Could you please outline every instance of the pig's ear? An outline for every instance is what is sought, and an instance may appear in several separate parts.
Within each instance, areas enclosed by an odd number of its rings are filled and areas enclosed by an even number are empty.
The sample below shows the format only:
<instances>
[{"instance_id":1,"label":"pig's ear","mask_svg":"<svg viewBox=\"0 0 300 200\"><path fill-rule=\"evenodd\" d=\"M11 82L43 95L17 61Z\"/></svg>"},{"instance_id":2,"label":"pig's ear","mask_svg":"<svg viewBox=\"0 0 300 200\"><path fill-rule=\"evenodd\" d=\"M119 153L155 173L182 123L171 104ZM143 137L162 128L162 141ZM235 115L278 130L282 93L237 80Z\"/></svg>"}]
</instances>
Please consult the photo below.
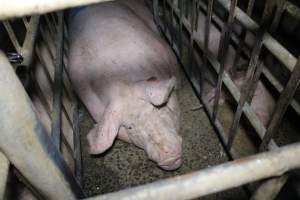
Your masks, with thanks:
<instances>
[{"instance_id":1,"label":"pig's ear","mask_svg":"<svg viewBox=\"0 0 300 200\"><path fill-rule=\"evenodd\" d=\"M149 102L156 106L161 106L161 105L166 103L167 102L170 95L176 84L176 79L174 76L169 79L165 80L159 80L153 79L153 78L146 81L145 90L146 97Z\"/></svg>"},{"instance_id":2,"label":"pig's ear","mask_svg":"<svg viewBox=\"0 0 300 200\"><path fill-rule=\"evenodd\" d=\"M106 109L104 113L102 122L95 125L93 129L88 133L87 138L89 143L90 149L90 153L93 154L99 154L105 151L110 147L111 147L118 133L120 125L121 119L121 114L116 107L116 106L109 105Z\"/></svg>"}]
</instances>

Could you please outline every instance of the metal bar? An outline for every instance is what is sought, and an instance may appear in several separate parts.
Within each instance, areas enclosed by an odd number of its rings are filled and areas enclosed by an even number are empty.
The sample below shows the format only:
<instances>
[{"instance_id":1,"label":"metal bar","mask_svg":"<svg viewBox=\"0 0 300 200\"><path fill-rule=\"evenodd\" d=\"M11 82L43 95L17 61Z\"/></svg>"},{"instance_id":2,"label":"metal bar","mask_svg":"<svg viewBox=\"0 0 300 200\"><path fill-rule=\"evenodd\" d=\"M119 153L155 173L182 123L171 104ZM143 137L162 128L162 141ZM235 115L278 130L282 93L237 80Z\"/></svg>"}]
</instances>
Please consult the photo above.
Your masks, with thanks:
<instances>
[{"instance_id":1,"label":"metal bar","mask_svg":"<svg viewBox=\"0 0 300 200\"><path fill-rule=\"evenodd\" d=\"M1 151L0 153L0 199L4 199L4 197L6 190L7 181L8 177L9 169L10 164L8 159L6 157Z\"/></svg>"},{"instance_id":2,"label":"metal bar","mask_svg":"<svg viewBox=\"0 0 300 200\"><path fill-rule=\"evenodd\" d=\"M254 193L251 198L250 200L271 200L275 199L278 194L286 182L288 178L288 175L285 174L280 177L274 178L267 180L261 185L259 187Z\"/></svg>"},{"instance_id":3,"label":"metal bar","mask_svg":"<svg viewBox=\"0 0 300 200\"><path fill-rule=\"evenodd\" d=\"M256 74L257 79L255 80L256 82L254 82L254 77L256 73L257 72L261 72L262 65L258 65L258 62L264 36L267 29L267 24L268 20L265 20L265 23L262 24L261 28L262 29L258 31L257 35L257 39L254 46L251 56L248 69L247 71L246 78L243 84L241 94L236 111L234 117L233 121L229 130L227 148L230 149L232 145L237 133L237 129L243 112L243 108L247 100L253 97L249 97L249 95L254 93L251 91L256 89L252 86L257 84L257 83L259 79Z\"/></svg>"},{"instance_id":4,"label":"metal bar","mask_svg":"<svg viewBox=\"0 0 300 200\"><path fill-rule=\"evenodd\" d=\"M82 167L81 148L81 144L79 126L79 106L77 98L74 98L74 105L73 120L74 142L74 156L73 156L75 160L75 175L77 179L80 184L82 183Z\"/></svg>"},{"instance_id":5,"label":"metal bar","mask_svg":"<svg viewBox=\"0 0 300 200\"><path fill-rule=\"evenodd\" d=\"M268 69L264 66L262 71L263 75L267 78L276 89L280 94L283 90L283 87L281 83L276 79ZM300 106L298 102L294 99L291 101L291 105L298 114L300 115Z\"/></svg>"},{"instance_id":6,"label":"metal bar","mask_svg":"<svg viewBox=\"0 0 300 200\"><path fill-rule=\"evenodd\" d=\"M246 102L243 108L243 111L245 115L256 132L261 139L262 139L266 131L265 127L264 126L259 119L249 104ZM224 84L231 94L236 102L238 102L240 97L240 92L239 90L233 82L227 72L224 72L224 78L223 80ZM208 60L212 66L215 72L219 72L220 64L213 54L209 51L208 50L206 57L207 56ZM183 18L183 25L189 32L190 30L190 26L187 20ZM200 49L204 49L202 42L198 39L196 37L195 42L199 47ZM272 139L269 145L269 149L273 148L277 148L277 144ZM176 14L179 15L179 11L176 11L176 9L174 9ZM266 32L264 40L265 38L266 40L267 34ZM225 140L223 142L227 143Z\"/></svg>"},{"instance_id":7,"label":"metal bar","mask_svg":"<svg viewBox=\"0 0 300 200\"><path fill-rule=\"evenodd\" d=\"M268 69L264 66L262 72L267 79L275 88L278 92L280 92L284 89L283 88L280 82L272 75ZM291 105L295 111L299 114L300 114L300 106L298 102L293 99L291 103ZM222 25L221 22L221 20L216 17L218 16L212 16L212 18L216 24L217 23L220 27ZM237 41L240 40L234 35L233 34L232 40L233 42L238 43ZM248 49L243 48L243 53L248 56L248 54L251 54L248 51ZM265 40L269 39L268 33L266 33ZM204 9L202 4L200 4L202 7ZM275 46L274 49L276 48ZM233 71L235 70L230 70ZM235 67L234 65L233 67Z\"/></svg>"},{"instance_id":8,"label":"metal bar","mask_svg":"<svg viewBox=\"0 0 300 200\"><path fill-rule=\"evenodd\" d=\"M196 15L195 11L196 7L195 6L195 0L191 0L191 4L190 9L192 10L189 10L191 15L190 20L191 29L190 34L190 45L188 50L189 60L189 64L190 68L192 68L194 63L194 39L195 23L195 13Z\"/></svg>"},{"instance_id":9,"label":"metal bar","mask_svg":"<svg viewBox=\"0 0 300 200\"><path fill-rule=\"evenodd\" d=\"M283 117L287 109L287 108L291 101L299 84L300 84L300 57L299 57L297 62L286 86L282 92L277 103L273 114L270 122L267 129L266 133L263 138L260 146L260 150L265 150L270 140L277 132L281 123Z\"/></svg>"},{"instance_id":10,"label":"metal bar","mask_svg":"<svg viewBox=\"0 0 300 200\"><path fill-rule=\"evenodd\" d=\"M57 0L42 0L44 1L36 0L32 0L28 2L24 3L23 1L19 0L10 0L12 1L7 1L5 2L5 6L1 8L0 15L0 20L19 17L36 15L37 14L43 14L55 11L81 6L98 3L102 2L113 1L111 0L63 0L65 1Z\"/></svg>"},{"instance_id":11,"label":"metal bar","mask_svg":"<svg viewBox=\"0 0 300 200\"><path fill-rule=\"evenodd\" d=\"M184 10L183 12L184 6L183 1L185 0L178 0L180 1L179 4L179 29L180 27L179 32L180 37L179 40L179 49L180 55L178 56L182 57L183 55L183 18Z\"/></svg>"},{"instance_id":12,"label":"metal bar","mask_svg":"<svg viewBox=\"0 0 300 200\"><path fill-rule=\"evenodd\" d=\"M21 47L18 41L13 29L12 29L11 25L8 21L4 21L3 24L6 30L13 45L18 53L21 53Z\"/></svg>"},{"instance_id":13,"label":"metal bar","mask_svg":"<svg viewBox=\"0 0 300 200\"><path fill-rule=\"evenodd\" d=\"M158 7L158 0L153 0L153 9L154 21L157 25L159 22Z\"/></svg>"},{"instance_id":14,"label":"metal bar","mask_svg":"<svg viewBox=\"0 0 300 200\"><path fill-rule=\"evenodd\" d=\"M254 6L255 0L249 0L246 13L247 13L248 16L251 17Z\"/></svg>"},{"instance_id":15,"label":"metal bar","mask_svg":"<svg viewBox=\"0 0 300 200\"><path fill-rule=\"evenodd\" d=\"M175 177L151 183L121 191L98 196L89 199L89 200L106 199L104 200L117 199L125 199L129 200L138 199L140 200L145 199L170 199L174 200L179 199L192 199L239 186L248 183L272 176L278 176L283 174L286 172L300 167L300 159L299 155L300 151L300 143L289 145L273 151L267 152L230 162L206 169ZM284 162L288 160L290 162Z\"/></svg>"},{"instance_id":16,"label":"metal bar","mask_svg":"<svg viewBox=\"0 0 300 200\"><path fill-rule=\"evenodd\" d=\"M0 53L0 73L2 77L0 80L0 90L3 95L0 95L0 131L1 137L0 144L0 148L10 161L32 185L44 198L55 199L72 199L79 198L84 196L82 191L60 154L52 142L45 129L37 118L33 110L33 107L27 94L9 62L3 53Z\"/></svg>"},{"instance_id":17,"label":"metal bar","mask_svg":"<svg viewBox=\"0 0 300 200\"><path fill-rule=\"evenodd\" d=\"M286 66L289 71L292 71L297 61L297 59L276 40L269 34L267 32L264 40L264 44L267 49L274 54L274 55L280 62ZM236 19L249 31L253 32L257 31L259 27L257 23L253 20L245 13L240 9L236 7L235 13L236 11ZM227 11L230 9L230 0L217 0Z\"/></svg>"},{"instance_id":18,"label":"metal bar","mask_svg":"<svg viewBox=\"0 0 300 200\"><path fill-rule=\"evenodd\" d=\"M226 56L228 48L230 43L230 39L233 26L233 24L235 16L235 9L237 4L237 0L232 0L230 6L229 16L228 17L227 24L223 26L224 34L223 41L221 38L220 43L220 59L220 64L221 62L220 68L218 72L218 80L217 87L215 95L215 99L213 109L213 119L214 121L217 117L218 109L219 105L219 101L221 92L223 80L223 76L225 68Z\"/></svg>"},{"instance_id":19,"label":"metal bar","mask_svg":"<svg viewBox=\"0 0 300 200\"><path fill-rule=\"evenodd\" d=\"M205 67L209 68L208 64L207 53L209 50L210 32L211 21L213 8L214 0L209 0L207 6L207 15L205 21L205 25L204 42L204 48L203 53L204 51L203 61L204 67ZM200 81L201 79L200 87L203 88L204 82L204 70L201 71L201 76ZM203 90L201 90L200 93L201 98L203 98Z\"/></svg>"},{"instance_id":20,"label":"metal bar","mask_svg":"<svg viewBox=\"0 0 300 200\"><path fill-rule=\"evenodd\" d=\"M53 90L53 100L52 121L52 129L51 136L55 145L56 145L59 150L60 148L61 132L61 128L62 106L62 93L63 83L62 79L63 69L63 32L64 34L63 27L63 12L60 12L58 18L58 23L59 25L57 35L56 53L55 64L55 76Z\"/></svg>"},{"instance_id":21,"label":"metal bar","mask_svg":"<svg viewBox=\"0 0 300 200\"><path fill-rule=\"evenodd\" d=\"M286 11L292 16L298 20L300 20L300 8L299 8L290 2L288 1L286 1L285 4L286 4L285 7Z\"/></svg>"},{"instance_id":22,"label":"metal bar","mask_svg":"<svg viewBox=\"0 0 300 200\"><path fill-rule=\"evenodd\" d=\"M29 23L26 18L27 17L23 17L22 20L27 30Z\"/></svg>"},{"instance_id":23,"label":"metal bar","mask_svg":"<svg viewBox=\"0 0 300 200\"><path fill-rule=\"evenodd\" d=\"M262 68L262 65L256 65L258 64L259 56L263 42L263 38L265 31L264 27L259 34L259 35L252 53L247 72L245 81L243 84L240 98L239 100L237 109L234 116L234 119L229 130L227 148L230 149L236 136L239 123L243 110L244 105L249 97L249 94L253 84L257 84L255 83L254 82L254 77L255 71L257 68L257 66L261 68Z\"/></svg>"},{"instance_id":24,"label":"metal bar","mask_svg":"<svg viewBox=\"0 0 300 200\"><path fill-rule=\"evenodd\" d=\"M231 68L230 69L232 75L234 76L238 69L237 69L240 59L241 55L243 51L243 48L245 44L246 31L242 26L242 31L239 38L238 39L238 45L235 55L233 64Z\"/></svg>"},{"instance_id":25,"label":"metal bar","mask_svg":"<svg viewBox=\"0 0 300 200\"><path fill-rule=\"evenodd\" d=\"M21 51L22 56L23 54L24 59L22 63L20 63L28 68L29 68L30 64L31 64L32 60L33 51L36 38L38 32L38 28L40 17L41 16L32 16L30 19L27 29L26 35L24 41Z\"/></svg>"}]
</instances>

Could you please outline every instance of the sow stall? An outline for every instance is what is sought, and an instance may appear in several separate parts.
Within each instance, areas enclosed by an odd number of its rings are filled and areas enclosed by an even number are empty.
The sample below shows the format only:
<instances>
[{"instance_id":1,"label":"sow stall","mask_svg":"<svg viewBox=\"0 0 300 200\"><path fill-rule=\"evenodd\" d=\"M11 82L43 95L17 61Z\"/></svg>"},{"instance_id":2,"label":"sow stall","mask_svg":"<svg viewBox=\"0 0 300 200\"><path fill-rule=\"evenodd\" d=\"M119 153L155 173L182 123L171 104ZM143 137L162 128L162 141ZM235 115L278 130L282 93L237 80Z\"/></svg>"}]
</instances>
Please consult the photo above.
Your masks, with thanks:
<instances>
[{"instance_id":1,"label":"sow stall","mask_svg":"<svg viewBox=\"0 0 300 200\"><path fill-rule=\"evenodd\" d=\"M300 78L299 40L300 3L284 0L249 1L225 0L154 0L146 1L153 14L155 22L175 52L206 113L215 129L226 152L230 162L171 178L111 193L93 197L90 199L189 199L199 197L244 185L251 199L275 199L290 176L298 176L300 144L292 138L283 145L277 144L278 131L283 121L292 118L298 121L300 111L298 89ZM82 189L82 167L78 108L79 101L74 93L66 71L68 47L68 33L65 12L59 10L100 2L102 0L66 1L30 1L25 4L18 1L7 2L0 12L1 25L0 29L1 53L0 106L1 128L0 153L0 198L14 198L15 185L10 183L15 179L20 180L22 187L26 188L40 199L82 199L87 198ZM269 86L270 90L277 97L275 107L268 124L264 125L254 111L251 102L258 83L261 79ZM245 83L240 90L234 82L231 72L227 68L227 53L233 49L234 55L232 68L237 71L242 60L246 62L246 72ZM255 138L252 146L255 155L244 157L244 143L234 145L238 137L248 140ZM223 92L229 95L234 104L226 107L220 104ZM217 39L217 53L210 46L211 37L216 30L220 33ZM207 102L206 94L215 87L215 98L212 106ZM295 32L295 38L286 38L285 32ZM246 123L250 130L241 131L242 124ZM230 110L232 115L221 114ZM277 74L287 77L283 81ZM230 118L230 123L225 123L226 117ZM244 132L250 132L251 138ZM296 131L290 135L300 133Z\"/></svg>"}]
</instances>

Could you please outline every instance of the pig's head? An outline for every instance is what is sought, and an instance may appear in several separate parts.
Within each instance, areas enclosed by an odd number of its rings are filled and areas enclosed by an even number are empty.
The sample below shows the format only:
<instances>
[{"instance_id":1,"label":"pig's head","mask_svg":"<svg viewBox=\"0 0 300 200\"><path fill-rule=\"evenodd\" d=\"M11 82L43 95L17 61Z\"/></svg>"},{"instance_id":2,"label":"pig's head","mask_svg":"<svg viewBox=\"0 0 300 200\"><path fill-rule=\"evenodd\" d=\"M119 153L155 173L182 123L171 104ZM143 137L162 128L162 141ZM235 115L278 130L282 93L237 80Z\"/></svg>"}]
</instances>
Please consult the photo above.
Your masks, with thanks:
<instances>
[{"instance_id":1,"label":"pig's head","mask_svg":"<svg viewBox=\"0 0 300 200\"><path fill-rule=\"evenodd\" d=\"M179 128L179 110L174 89L175 85L175 77L165 80L150 79L146 81L137 82L134 86L128 86L129 90L124 90L121 99L111 102L105 111L101 125L96 125L88 135L88 139L90 146L90 150L92 154L98 154L103 152L110 147L118 134L122 129L122 138L132 143L145 150L149 158L154 161L162 168L168 170L172 170L181 166L182 160L181 156L182 152L182 137L178 134Z\"/></svg>"}]
</instances>

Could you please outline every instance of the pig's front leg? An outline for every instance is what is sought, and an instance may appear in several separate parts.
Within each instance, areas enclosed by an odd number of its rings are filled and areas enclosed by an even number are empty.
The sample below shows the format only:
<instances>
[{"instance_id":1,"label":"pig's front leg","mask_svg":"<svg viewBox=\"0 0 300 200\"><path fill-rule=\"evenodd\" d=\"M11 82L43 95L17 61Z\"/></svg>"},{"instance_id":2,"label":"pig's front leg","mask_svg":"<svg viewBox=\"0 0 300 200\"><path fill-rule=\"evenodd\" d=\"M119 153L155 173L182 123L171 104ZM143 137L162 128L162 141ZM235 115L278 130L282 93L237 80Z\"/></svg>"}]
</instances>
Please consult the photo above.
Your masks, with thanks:
<instances>
[{"instance_id":1,"label":"pig's front leg","mask_svg":"<svg viewBox=\"0 0 300 200\"><path fill-rule=\"evenodd\" d=\"M132 143L128 135L128 132L126 127L122 126L121 126L118 133L118 139L119 139L128 143Z\"/></svg>"}]
</instances>

